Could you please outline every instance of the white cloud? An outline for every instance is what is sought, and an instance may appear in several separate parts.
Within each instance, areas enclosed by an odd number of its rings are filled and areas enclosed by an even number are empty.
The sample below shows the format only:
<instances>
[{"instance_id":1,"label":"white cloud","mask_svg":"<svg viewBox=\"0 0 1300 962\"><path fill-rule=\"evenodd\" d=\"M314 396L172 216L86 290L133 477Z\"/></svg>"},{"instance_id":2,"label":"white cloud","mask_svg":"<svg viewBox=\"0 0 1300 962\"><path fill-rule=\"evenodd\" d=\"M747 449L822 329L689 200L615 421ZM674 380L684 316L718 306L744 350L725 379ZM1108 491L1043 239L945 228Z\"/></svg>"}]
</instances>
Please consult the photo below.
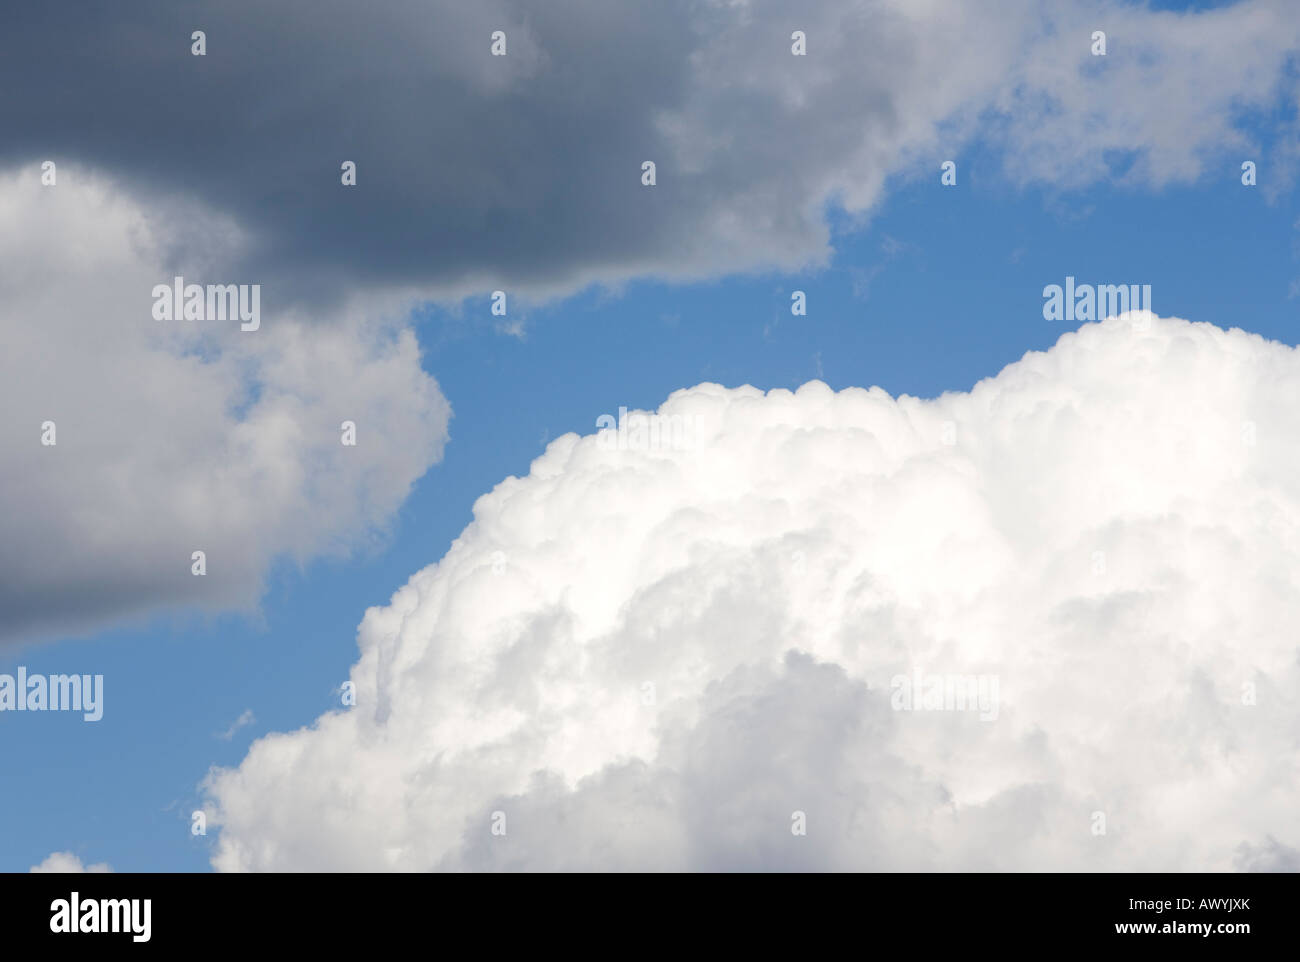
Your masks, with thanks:
<instances>
[{"instance_id":1,"label":"white cloud","mask_svg":"<svg viewBox=\"0 0 1300 962\"><path fill-rule=\"evenodd\" d=\"M1267 112L1297 93L1288 67L1300 48L1300 20L1292 3L1263 0L1184 14L1119 3L1054 7L1035 42L1000 89L995 102L1001 117L992 129L1005 148L1008 171L1022 178L1070 187L1112 178L1130 159L1132 163L1122 180L1135 187L1193 182L1219 164L1217 179L1234 184L1240 175L1240 163L1265 147L1242 123L1253 112ZM1089 37L1098 29L1107 33L1107 55L1092 56Z\"/></svg>"},{"instance_id":2,"label":"white cloud","mask_svg":"<svg viewBox=\"0 0 1300 962\"><path fill-rule=\"evenodd\" d=\"M259 597L264 570L278 556L300 561L347 551L379 536L415 480L441 456L450 410L433 379L422 371L414 333L397 321L399 304L380 302L370 310L340 304L335 316L311 317L281 309L287 298L273 286L262 288L260 331L241 333L238 321L160 321L152 319L153 285L170 283L174 271L197 283L258 283L258 277L209 276L213 248L242 244L239 233L206 211L168 206L143 206L86 172L60 164L57 186L42 187L38 167L0 175L0 323L6 334L0 358L0 446L6 454L0 462L0 641L95 627L132 613L175 604L251 607ZM186 236L184 263L165 263L158 246ZM357 446L341 445L341 422L357 423ZM205 551L207 575L191 574L191 555ZM42 446L42 423L54 421L57 444Z\"/></svg>"},{"instance_id":3,"label":"white cloud","mask_svg":"<svg viewBox=\"0 0 1300 962\"><path fill-rule=\"evenodd\" d=\"M690 450L610 450L607 435L555 439L525 478L509 478L475 503L475 519L447 553L361 622L356 708L323 716L310 729L258 739L239 768L213 772L208 787L221 834L213 864L220 869L740 868L1209 870L1287 865L1300 841L1296 819L1300 665L1293 628L1300 620L1300 357L1294 349L1240 331L1147 316L1149 330L1125 317L1088 325L965 392L928 400L809 383L795 393L704 385L675 393L659 410L701 419ZM894 712L890 679L918 668L930 673L990 674L1001 680L996 722L969 712ZM807 814L807 837L790 833L793 812ZM490 834L495 811L506 813L506 836ZM1094 812L1105 813L1106 835L1093 835Z\"/></svg>"},{"instance_id":4,"label":"white cloud","mask_svg":"<svg viewBox=\"0 0 1300 962\"><path fill-rule=\"evenodd\" d=\"M70 852L54 852L39 864L31 867L30 873L108 873L112 871L111 867L106 863L98 863L87 866L83 865L79 857Z\"/></svg>"},{"instance_id":5,"label":"white cloud","mask_svg":"<svg viewBox=\"0 0 1300 962\"><path fill-rule=\"evenodd\" d=\"M251 709L247 709L223 732L218 734L218 737L227 741L231 740L239 730L251 724L255 721L255 714Z\"/></svg>"},{"instance_id":6,"label":"white cloud","mask_svg":"<svg viewBox=\"0 0 1300 962\"><path fill-rule=\"evenodd\" d=\"M693 55L687 97L658 118L674 162L660 165L661 190L688 198L687 210L707 212L707 222L681 233L669 273L692 276L769 264L790 267L827 261L832 246L827 203L840 202L850 214L867 215L884 197L892 180L930 179L938 190L941 162L957 160L959 185L994 173L988 166L966 168L969 145L982 142L1014 183L1069 189L1105 182L1155 188L1194 181L1217 169L1219 178L1235 182L1241 161L1264 151L1245 119L1296 99L1288 66L1300 50L1300 17L1289 0L1254 0L1217 10L1177 13L1112 2L1060 4L1015 0L995 5L899 0L807 3L794 18L781 0L718 1L696 29L705 42ZM792 25L807 33L807 56L791 56L788 39ZM1280 182L1295 159L1279 148L1274 172ZM1092 33L1107 33L1107 54L1092 55Z\"/></svg>"}]
</instances>

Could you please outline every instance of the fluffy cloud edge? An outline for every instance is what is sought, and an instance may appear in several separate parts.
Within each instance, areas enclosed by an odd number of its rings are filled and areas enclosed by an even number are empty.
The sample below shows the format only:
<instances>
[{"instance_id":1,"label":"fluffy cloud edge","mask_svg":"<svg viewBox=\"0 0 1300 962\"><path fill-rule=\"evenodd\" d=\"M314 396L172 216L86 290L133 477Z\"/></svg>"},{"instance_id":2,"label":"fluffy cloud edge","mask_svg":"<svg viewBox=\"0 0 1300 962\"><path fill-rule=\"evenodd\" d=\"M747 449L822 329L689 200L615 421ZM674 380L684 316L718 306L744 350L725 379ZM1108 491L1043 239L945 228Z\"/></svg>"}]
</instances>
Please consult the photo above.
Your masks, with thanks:
<instances>
[{"instance_id":1,"label":"fluffy cloud edge","mask_svg":"<svg viewBox=\"0 0 1300 962\"><path fill-rule=\"evenodd\" d=\"M180 276L204 286L237 280L214 272L219 255L201 251L185 264L168 263L159 236L192 218L219 226L220 215L153 204L123 191L112 179L75 165L61 165L55 186L43 186L36 166L3 172L0 283L7 343L0 365L0 395L8 413L0 432L8 456L0 464L0 497L18 509L0 519L0 538L9 548L0 561L0 644L83 634L168 609L253 611L260 600L265 574L275 561L341 557L381 542L413 486L442 456L452 411L436 380L423 369L420 346L409 318L409 302L386 297L340 303L332 314L302 312L267 287L258 330L242 331L240 320L157 320L154 289ZM206 574L195 578L193 552L203 551ZM213 228L216 246L244 242ZM347 447L345 421L354 425L356 445Z\"/></svg>"},{"instance_id":2,"label":"fluffy cloud edge","mask_svg":"<svg viewBox=\"0 0 1300 962\"><path fill-rule=\"evenodd\" d=\"M113 869L106 863L97 863L84 865L79 856L69 851L53 852L41 862L31 867L29 872L39 874L43 873L56 874L112 873Z\"/></svg>"},{"instance_id":3,"label":"fluffy cloud edge","mask_svg":"<svg viewBox=\"0 0 1300 962\"><path fill-rule=\"evenodd\" d=\"M213 770L206 782L211 823L221 826L216 869L516 870L565 868L1250 870L1291 864L1296 783L1286 766L1297 707L1283 695L1300 681L1294 642L1284 631L1300 582L1300 448L1286 426L1300 391L1296 349L1241 331L1136 313L1084 326L965 391L927 400L812 382L795 391L701 385L672 394L655 416L698 419L694 445L637 443L617 429L554 440L524 478L508 478L475 503L474 520L442 559L420 571L360 624L355 708L322 716L309 728L256 740L238 768ZM1001 704L988 725L971 715L899 712L895 688L915 670L1001 679ZM790 830L796 813L816 827L802 838Z\"/></svg>"}]
</instances>

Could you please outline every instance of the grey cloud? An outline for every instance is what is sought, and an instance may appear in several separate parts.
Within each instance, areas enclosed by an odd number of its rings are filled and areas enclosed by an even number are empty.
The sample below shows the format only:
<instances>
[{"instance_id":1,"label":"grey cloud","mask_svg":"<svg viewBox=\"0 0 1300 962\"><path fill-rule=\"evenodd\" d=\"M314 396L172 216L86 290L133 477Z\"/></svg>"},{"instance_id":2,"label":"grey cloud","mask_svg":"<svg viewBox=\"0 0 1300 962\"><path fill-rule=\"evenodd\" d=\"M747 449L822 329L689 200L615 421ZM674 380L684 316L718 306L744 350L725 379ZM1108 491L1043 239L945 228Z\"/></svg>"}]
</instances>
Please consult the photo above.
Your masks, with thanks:
<instances>
[{"instance_id":1,"label":"grey cloud","mask_svg":"<svg viewBox=\"0 0 1300 962\"><path fill-rule=\"evenodd\" d=\"M62 170L56 188L40 187L38 170L30 168L0 177L0 319L7 349L0 353L0 449L0 644L93 629L162 607L253 608L272 561L337 556L382 539L387 524L417 478L441 457L451 410L435 381L422 370L415 334L391 317L392 305L374 298L363 307L348 301L318 312L283 312L255 333L242 333L237 323L160 322L151 318L150 290L170 278L151 239L158 213L129 201L110 183L77 168ZM342 421L357 424L358 446L341 445ZM192 573L193 552L206 555L206 574ZM45 422L53 423L53 445L42 444Z\"/></svg>"},{"instance_id":2,"label":"grey cloud","mask_svg":"<svg viewBox=\"0 0 1300 962\"><path fill-rule=\"evenodd\" d=\"M108 170L137 190L177 198L194 195L248 227L251 241L237 268L243 276L272 272L295 279L295 292L325 287L340 270L353 283L444 285L559 282L630 259L671 241L670 210L639 193L640 162L665 151L653 132L652 114L682 98L689 38L681 34L685 4L352 3L328 2L174 4L163 2L119 6L54 4L26 6L6 26L0 79L7 89L31 91L6 101L0 119L8 132L0 158L10 162L71 158ZM491 58L488 37L495 28L508 32L509 54ZM343 160L359 164L358 188L339 185ZM206 31L207 56L191 56L189 36L194 28ZM189 252L183 245L172 253L181 265Z\"/></svg>"},{"instance_id":3,"label":"grey cloud","mask_svg":"<svg viewBox=\"0 0 1300 962\"><path fill-rule=\"evenodd\" d=\"M824 261L831 247L825 204L869 212L889 178L928 176L977 135L1004 148L1014 178L1077 185L1108 175L1116 150L1135 160L1126 177L1153 185L1199 177L1217 149L1250 145L1236 125L1239 110L1273 105L1300 34L1295 7L1263 0L1205 13L1177 15L1099 2L1069 7L1026 0L927 8L904 2L814 2L793 11L774 0L726 3L705 0L412 2L378 4L296 0L269 5L242 0L222 3L40 4L11 11L0 47L0 85L23 94L4 99L2 162L74 158L177 205L195 197L248 232L231 268L250 278L285 282L271 294L285 301L327 298L348 285L397 287L449 298L502 286L541 295L638 276L697 277L764 267L796 268ZM1089 55L1087 37L1100 25L1110 30L1111 50L1103 65ZM195 232L180 232L170 255L181 267L194 257ZM338 166L348 159L360 167L357 188L341 187ZM508 56L489 56L489 36L497 28L508 33ZM641 161L658 163L658 186L640 185ZM790 56L790 33L807 32L808 56ZM189 54L193 29L207 32L207 56Z\"/></svg>"},{"instance_id":4,"label":"grey cloud","mask_svg":"<svg viewBox=\"0 0 1300 962\"><path fill-rule=\"evenodd\" d=\"M1239 871L1256 872L1300 872L1300 850L1282 843L1272 836L1268 836L1261 844L1242 843L1238 848L1235 866Z\"/></svg>"}]
</instances>

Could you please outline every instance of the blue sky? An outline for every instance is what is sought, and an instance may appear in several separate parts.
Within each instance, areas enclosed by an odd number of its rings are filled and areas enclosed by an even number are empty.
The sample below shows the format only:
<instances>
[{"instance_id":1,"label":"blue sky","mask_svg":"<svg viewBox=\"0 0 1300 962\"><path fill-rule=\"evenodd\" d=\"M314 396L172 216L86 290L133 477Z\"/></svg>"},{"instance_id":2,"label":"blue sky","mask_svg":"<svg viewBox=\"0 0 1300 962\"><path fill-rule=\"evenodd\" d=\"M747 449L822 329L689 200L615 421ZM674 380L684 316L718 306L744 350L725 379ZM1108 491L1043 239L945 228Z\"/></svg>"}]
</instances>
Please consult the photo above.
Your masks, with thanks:
<instances>
[{"instance_id":1,"label":"blue sky","mask_svg":"<svg viewBox=\"0 0 1300 962\"><path fill-rule=\"evenodd\" d=\"M498 331L485 297L469 300L456 315L430 307L417 318L426 371L436 377L455 410L447 456L417 483L383 548L349 560L276 567L258 617L167 615L95 635L4 652L0 670L100 672L106 676L106 716L92 725L73 715L9 714L0 730L9 784L0 796L0 819L9 826L0 869L22 871L58 849L125 871L206 871L213 836L192 837L188 816L201 802L197 787L210 765L234 766L257 735L303 727L339 703L335 690L356 658L354 629L367 606L383 604L411 573L439 558L470 519L473 500L508 475L522 475L547 441L567 432L591 433L597 416L624 407L656 408L671 391L703 381L790 389L817 377L835 388L870 385L926 397L968 388L1029 351L1049 348L1067 327L1042 319L1042 287L1072 274L1081 282L1150 283L1156 313L1236 326L1294 345L1298 300L1287 296L1297 263L1294 193L1268 201L1263 187L1244 188L1233 164L1193 187L1143 191L1100 186L1064 194L1009 184L985 156L971 162L959 154L959 186L940 187L938 173L898 187L866 226L838 231L830 267L797 275L765 273L685 286L636 280L618 292L588 291L542 308L525 309L522 338ZM790 291L808 293L808 316L790 316ZM218 736L249 708L256 720L225 740Z\"/></svg>"}]
</instances>

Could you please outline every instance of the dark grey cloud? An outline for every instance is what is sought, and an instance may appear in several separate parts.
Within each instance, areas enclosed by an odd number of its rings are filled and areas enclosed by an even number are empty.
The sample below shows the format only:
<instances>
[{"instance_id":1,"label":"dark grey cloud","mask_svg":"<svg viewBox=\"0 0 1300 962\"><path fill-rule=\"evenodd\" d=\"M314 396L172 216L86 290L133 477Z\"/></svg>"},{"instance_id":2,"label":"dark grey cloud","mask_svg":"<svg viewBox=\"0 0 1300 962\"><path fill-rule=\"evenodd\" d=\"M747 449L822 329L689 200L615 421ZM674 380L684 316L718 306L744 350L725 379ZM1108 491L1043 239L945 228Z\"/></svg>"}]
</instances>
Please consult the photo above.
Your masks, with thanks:
<instances>
[{"instance_id":1,"label":"dark grey cloud","mask_svg":"<svg viewBox=\"0 0 1300 962\"><path fill-rule=\"evenodd\" d=\"M0 120L7 131L0 157L7 164L72 158L110 172L130 188L156 195L193 196L247 228L250 243L241 253L240 275L273 272L318 285L340 277L356 283L435 286L564 283L584 272L625 265L671 243L681 206L640 186L640 162L655 158L668 167L662 134L655 133L654 114L682 100L691 46L685 2L512 4L304 2L254 3L33 4L11 12L1 43L0 84L23 95L5 98ZM499 28L508 34L507 56L490 57L490 33ZM340 185L340 163L358 163L358 187ZM192 56L190 34L205 30L207 55Z\"/></svg>"},{"instance_id":2,"label":"dark grey cloud","mask_svg":"<svg viewBox=\"0 0 1300 962\"><path fill-rule=\"evenodd\" d=\"M133 190L171 201L172 263L184 268L206 237L203 220L184 200L233 220L246 235L229 262L239 276L284 281L268 299L330 298L348 286L399 287L448 298L499 287L542 293L645 275L696 277L769 266L791 268L821 261L830 250L825 204L869 211L889 177L937 176L937 163L980 134L1006 147L1015 178L1079 184L1108 175L1107 154L1121 148L1132 162L1126 177L1155 184L1198 177L1214 148L1249 140L1235 128L1236 110L1273 105L1300 30L1300 14L1274 0L1181 17L1100 2L1071 6L1016 0L985 7L817 0L793 9L775 0L593 0L351 3L338 0L159 2L121 4L53 2L15 7L0 38L1 164L70 158L109 172ZM1103 71L1089 52L1088 36L1103 25L1114 39ZM345 159L358 163L358 187L342 188L339 167ZM499 28L508 36L508 55L490 56L490 35ZM658 186L639 183L643 160L658 164ZM806 33L808 56L791 56L791 32ZM206 31L207 55L192 57L190 34Z\"/></svg>"}]
</instances>

